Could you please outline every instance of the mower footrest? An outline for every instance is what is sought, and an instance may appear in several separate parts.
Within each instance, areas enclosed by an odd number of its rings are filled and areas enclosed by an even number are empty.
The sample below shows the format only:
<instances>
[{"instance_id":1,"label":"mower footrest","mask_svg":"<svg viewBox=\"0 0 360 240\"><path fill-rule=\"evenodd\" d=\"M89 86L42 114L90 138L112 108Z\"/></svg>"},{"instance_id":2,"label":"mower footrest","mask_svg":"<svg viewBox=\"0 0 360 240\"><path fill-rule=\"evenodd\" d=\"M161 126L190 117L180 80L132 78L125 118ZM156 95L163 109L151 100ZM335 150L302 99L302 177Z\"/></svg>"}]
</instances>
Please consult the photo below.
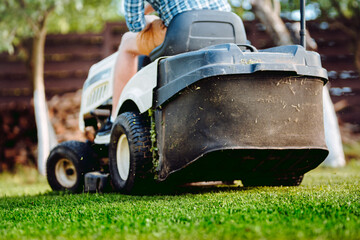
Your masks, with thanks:
<instances>
[{"instance_id":1,"label":"mower footrest","mask_svg":"<svg viewBox=\"0 0 360 240\"><path fill-rule=\"evenodd\" d=\"M100 193L107 192L111 189L110 184L109 174L108 173L94 172L90 172L85 174L85 186L84 191L87 192L98 192Z\"/></svg>"}]
</instances>

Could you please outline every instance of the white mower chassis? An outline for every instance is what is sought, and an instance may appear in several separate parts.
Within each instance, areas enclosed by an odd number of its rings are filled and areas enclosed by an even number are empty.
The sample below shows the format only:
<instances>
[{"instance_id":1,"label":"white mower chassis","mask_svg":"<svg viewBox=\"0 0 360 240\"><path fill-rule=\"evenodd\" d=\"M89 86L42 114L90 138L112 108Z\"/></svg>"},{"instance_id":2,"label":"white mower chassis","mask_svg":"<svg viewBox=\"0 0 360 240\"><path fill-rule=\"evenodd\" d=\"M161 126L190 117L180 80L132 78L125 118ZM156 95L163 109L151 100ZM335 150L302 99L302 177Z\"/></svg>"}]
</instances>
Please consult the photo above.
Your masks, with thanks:
<instances>
[{"instance_id":1,"label":"white mower chassis","mask_svg":"<svg viewBox=\"0 0 360 240\"><path fill-rule=\"evenodd\" d=\"M92 111L112 100L114 72L118 53L114 53L98 63L93 65L90 69L88 77L84 84L79 119L79 127L83 132L85 128L85 123L84 119L91 114ZM120 114L120 110L124 103L128 101L135 103L141 114L152 107L153 103L153 90L157 84L157 72L159 59L143 68L133 77L130 80L126 85L122 92L116 109L112 110Z\"/></svg>"}]
</instances>

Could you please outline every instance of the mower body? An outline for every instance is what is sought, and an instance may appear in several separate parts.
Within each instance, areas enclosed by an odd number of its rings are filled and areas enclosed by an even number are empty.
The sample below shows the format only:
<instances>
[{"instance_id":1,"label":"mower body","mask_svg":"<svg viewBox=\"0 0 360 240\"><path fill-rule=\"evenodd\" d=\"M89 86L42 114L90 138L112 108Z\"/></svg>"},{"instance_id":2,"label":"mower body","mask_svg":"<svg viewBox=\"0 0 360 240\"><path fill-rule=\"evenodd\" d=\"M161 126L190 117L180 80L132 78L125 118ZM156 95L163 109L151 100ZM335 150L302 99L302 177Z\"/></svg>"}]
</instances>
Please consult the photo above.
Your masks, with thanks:
<instances>
[{"instance_id":1,"label":"mower body","mask_svg":"<svg viewBox=\"0 0 360 240\"><path fill-rule=\"evenodd\" d=\"M247 44L244 28L241 21L235 14L210 11L193 11L178 15L170 24L164 43L152 52L146 66L140 66L139 71L128 83L122 93L116 111L118 115L128 112L137 112L149 121L149 110L154 113L153 119L155 128L156 138L152 140L157 164L153 177L158 181L169 181L179 183L219 180L225 181L242 180L250 185L254 183L275 185L273 179L297 179L320 164L326 157L328 153L325 142L322 97L322 90L327 81L327 71L321 67L320 56L314 52L307 51L299 45L283 46L262 50L258 50ZM80 115L80 129L90 126L97 128L107 115L98 113L110 112L115 63L117 52L92 67L84 84ZM95 143L95 145L109 146L109 141Z\"/></svg>"}]
</instances>

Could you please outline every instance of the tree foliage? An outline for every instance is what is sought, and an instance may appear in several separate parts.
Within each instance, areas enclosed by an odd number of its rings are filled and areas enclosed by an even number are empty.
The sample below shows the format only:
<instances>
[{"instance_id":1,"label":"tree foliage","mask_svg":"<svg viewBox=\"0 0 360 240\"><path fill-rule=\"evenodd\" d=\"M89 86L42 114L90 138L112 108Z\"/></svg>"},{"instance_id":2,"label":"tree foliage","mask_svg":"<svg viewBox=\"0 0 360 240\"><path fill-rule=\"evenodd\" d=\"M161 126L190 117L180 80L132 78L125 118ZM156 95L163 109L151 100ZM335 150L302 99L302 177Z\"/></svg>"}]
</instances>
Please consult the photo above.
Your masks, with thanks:
<instances>
[{"instance_id":1,"label":"tree foliage","mask_svg":"<svg viewBox=\"0 0 360 240\"><path fill-rule=\"evenodd\" d=\"M8 50L13 51L13 45L19 43L22 39L29 38L36 36L46 24L47 18L53 11L62 12L65 6L71 2L70 0L3 0L0 4L0 32L2 32L0 43L1 50ZM80 0L73 0L74 4Z\"/></svg>"},{"instance_id":2,"label":"tree foliage","mask_svg":"<svg viewBox=\"0 0 360 240\"><path fill-rule=\"evenodd\" d=\"M120 18L117 14L116 0L104 0L100 1L92 0L2 0L0 3L0 51L6 51L13 52L15 46L19 44L25 39L34 37L40 30L42 25L46 26L47 32L54 33L80 32L93 31L101 31L105 21L114 20L119 20Z\"/></svg>"},{"instance_id":3,"label":"tree foliage","mask_svg":"<svg viewBox=\"0 0 360 240\"><path fill-rule=\"evenodd\" d=\"M356 68L360 71L360 0L307 0L306 10L307 19L316 19L330 22L332 28L336 28L347 34L351 41L351 50L354 54ZM233 6L233 10L241 16L246 16L246 12L253 12L257 15L259 15L254 8L249 8L245 9L241 6L248 6L248 2L258 2L257 6L266 6L269 1L273 3L274 9L279 1L281 4L281 16L293 20L298 20L300 4L300 0L261 0L257 1L251 0L230 0Z\"/></svg>"},{"instance_id":4,"label":"tree foliage","mask_svg":"<svg viewBox=\"0 0 360 240\"><path fill-rule=\"evenodd\" d=\"M355 65L360 73L360 0L344 0L340 1L334 0L319 0L319 6L321 10L321 17L326 20L333 19L332 27L339 29L347 34L350 38L352 43L352 48L354 53L354 57Z\"/></svg>"},{"instance_id":5,"label":"tree foliage","mask_svg":"<svg viewBox=\"0 0 360 240\"><path fill-rule=\"evenodd\" d=\"M47 110L44 81L44 52L46 35L48 31L53 32L63 32L79 30L83 31L103 25L105 21L114 16L116 12L115 7L111 7L111 0L104 0L100 1L90 0L1 0L0 5L0 52L6 50L12 53L15 45L20 49L24 60L29 71L29 75L33 83L34 99L35 116L37 128L38 146L38 166L40 173L45 174L45 163L51 147L57 143L53 133L53 129L50 122Z\"/></svg>"},{"instance_id":6,"label":"tree foliage","mask_svg":"<svg viewBox=\"0 0 360 240\"><path fill-rule=\"evenodd\" d=\"M66 10L60 13L56 11L49 19L48 25L49 33L62 33L75 32L79 33L86 32L98 32L102 30L104 26L106 21L118 21L123 19L118 13L118 7L119 1L115 0L104 0L100 1L96 0L82 0L85 1L81 4L77 5L72 4L67 7Z\"/></svg>"}]
</instances>

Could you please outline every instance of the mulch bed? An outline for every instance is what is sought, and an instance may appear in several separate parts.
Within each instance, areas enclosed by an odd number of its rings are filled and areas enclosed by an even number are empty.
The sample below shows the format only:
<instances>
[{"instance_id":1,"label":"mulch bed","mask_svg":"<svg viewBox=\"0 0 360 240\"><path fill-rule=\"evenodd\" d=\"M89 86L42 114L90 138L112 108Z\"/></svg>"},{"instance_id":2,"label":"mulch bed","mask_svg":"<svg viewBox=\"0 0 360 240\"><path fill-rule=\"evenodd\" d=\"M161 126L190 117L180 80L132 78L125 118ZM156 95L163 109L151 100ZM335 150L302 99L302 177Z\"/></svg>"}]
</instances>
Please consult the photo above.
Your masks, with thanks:
<instances>
[{"instance_id":1,"label":"mulch bed","mask_svg":"<svg viewBox=\"0 0 360 240\"><path fill-rule=\"evenodd\" d=\"M25 165L36 165L37 147L37 135L33 104L32 102L28 104L18 103L13 102L9 104L0 106L0 123L1 127L0 132L0 171L13 171L18 164ZM88 134L86 135L78 129L78 119L81 97L81 90L74 93L67 93L61 96L54 96L48 101L48 105L50 118L57 136L58 142L73 140L85 141L87 139L91 139L92 136Z\"/></svg>"}]
</instances>

